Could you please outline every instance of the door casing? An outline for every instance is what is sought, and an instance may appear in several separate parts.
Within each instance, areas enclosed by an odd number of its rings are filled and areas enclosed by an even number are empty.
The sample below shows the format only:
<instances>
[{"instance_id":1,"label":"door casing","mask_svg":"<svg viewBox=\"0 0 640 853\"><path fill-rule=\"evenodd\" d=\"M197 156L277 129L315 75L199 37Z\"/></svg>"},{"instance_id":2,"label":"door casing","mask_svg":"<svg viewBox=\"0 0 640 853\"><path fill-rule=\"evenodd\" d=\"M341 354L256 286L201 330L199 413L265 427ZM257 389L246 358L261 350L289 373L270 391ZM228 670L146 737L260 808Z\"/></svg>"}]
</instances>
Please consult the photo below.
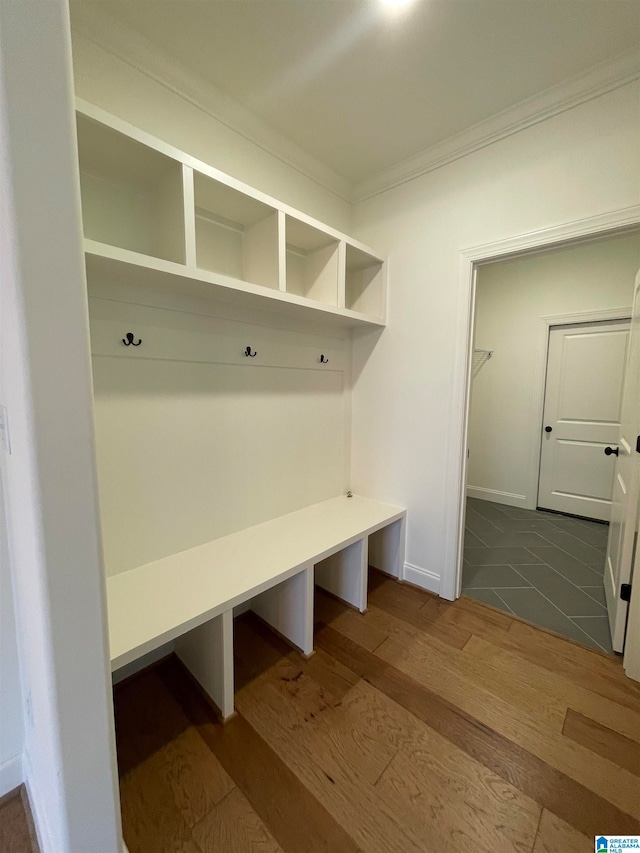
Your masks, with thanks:
<instances>
[{"instance_id":1,"label":"door casing","mask_svg":"<svg viewBox=\"0 0 640 853\"><path fill-rule=\"evenodd\" d=\"M640 228L640 204L596 216L545 229L525 233L502 241L484 244L461 250L459 254L459 284L458 315L461 319L457 330L455 360L452 369L452 433L447 449L447 465L451 475L447 480L445 491L443 568L440 585L440 596L453 601L461 596L463 549L466 503L468 429L474 332L477 269L480 265L560 247L635 231ZM640 584L636 583L630 605L631 612L640 613ZM640 653L629 664L634 677L640 681Z\"/></svg>"}]
</instances>

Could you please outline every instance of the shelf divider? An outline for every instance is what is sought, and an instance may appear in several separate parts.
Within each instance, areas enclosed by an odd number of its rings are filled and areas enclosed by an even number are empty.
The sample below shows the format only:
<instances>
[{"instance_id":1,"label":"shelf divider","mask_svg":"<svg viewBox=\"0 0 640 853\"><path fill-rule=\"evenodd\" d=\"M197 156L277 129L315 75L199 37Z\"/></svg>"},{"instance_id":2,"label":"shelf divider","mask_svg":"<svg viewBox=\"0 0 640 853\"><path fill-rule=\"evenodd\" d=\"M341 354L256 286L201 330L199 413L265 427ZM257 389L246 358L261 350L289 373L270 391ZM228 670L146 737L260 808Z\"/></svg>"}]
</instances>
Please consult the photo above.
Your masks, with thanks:
<instances>
[{"instance_id":1,"label":"shelf divider","mask_svg":"<svg viewBox=\"0 0 640 853\"><path fill-rule=\"evenodd\" d=\"M187 267L196 267L196 242L195 219L195 202L194 181L193 168L183 164L182 170L183 186L183 199L184 203L183 208L185 240L185 258Z\"/></svg>"}]
</instances>

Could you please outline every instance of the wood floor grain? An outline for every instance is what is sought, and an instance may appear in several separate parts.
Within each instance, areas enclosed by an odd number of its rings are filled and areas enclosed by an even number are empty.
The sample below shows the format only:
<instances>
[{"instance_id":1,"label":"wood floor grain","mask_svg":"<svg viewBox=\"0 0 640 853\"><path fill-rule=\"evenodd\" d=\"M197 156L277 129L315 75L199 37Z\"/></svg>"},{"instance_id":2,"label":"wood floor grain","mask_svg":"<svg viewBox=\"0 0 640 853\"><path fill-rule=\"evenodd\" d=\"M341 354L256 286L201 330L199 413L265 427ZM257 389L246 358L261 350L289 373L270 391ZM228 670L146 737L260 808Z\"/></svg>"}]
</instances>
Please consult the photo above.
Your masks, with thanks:
<instances>
[{"instance_id":1,"label":"wood floor grain","mask_svg":"<svg viewBox=\"0 0 640 853\"><path fill-rule=\"evenodd\" d=\"M0 798L0 851L8 853L38 853L38 846L25 787L21 787Z\"/></svg>"},{"instance_id":2,"label":"wood floor grain","mask_svg":"<svg viewBox=\"0 0 640 853\"><path fill-rule=\"evenodd\" d=\"M316 653L307 661L249 613L236 621L236 718L220 726L205 696L176 658L169 658L114 690L124 834L131 853L254 851L260 853L443 851L499 851L506 853L585 853L593 848L594 834L640 834L640 686L625 678L619 661L525 624L468 599L451 604L373 572L369 610L361 615L319 590L316 595Z\"/></svg>"},{"instance_id":3,"label":"wood floor grain","mask_svg":"<svg viewBox=\"0 0 640 853\"><path fill-rule=\"evenodd\" d=\"M640 745L637 741L640 737L640 721L636 716L634 733L636 740L625 736L614 730L570 708L567 712L563 729L563 734L595 753L636 774L640 773Z\"/></svg>"}]
</instances>

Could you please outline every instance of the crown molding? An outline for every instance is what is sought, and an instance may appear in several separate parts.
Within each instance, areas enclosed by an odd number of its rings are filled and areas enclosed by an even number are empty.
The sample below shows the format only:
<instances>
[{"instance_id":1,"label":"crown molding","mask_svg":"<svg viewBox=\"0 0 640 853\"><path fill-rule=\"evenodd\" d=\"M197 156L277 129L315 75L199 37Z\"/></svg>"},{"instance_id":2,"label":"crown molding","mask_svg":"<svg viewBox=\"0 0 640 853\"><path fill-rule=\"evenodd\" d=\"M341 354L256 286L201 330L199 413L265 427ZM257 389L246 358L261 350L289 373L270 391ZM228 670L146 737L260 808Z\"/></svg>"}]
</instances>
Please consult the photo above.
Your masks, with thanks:
<instances>
[{"instance_id":1,"label":"crown molding","mask_svg":"<svg viewBox=\"0 0 640 853\"><path fill-rule=\"evenodd\" d=\"M354 185L348 180L197 74L188 70L177 61L164 56L145 36L124 26L100 4L82 2L73 5L72 34L90 42L134 68L320 186L347 202L358 203L422 176L545 120L569 110L640 78L640 50L626 53L518 103Z\"/></svg>"},{"instance_id":2,"label":"crown molding","mask_svg":"<svg viewBox=\"0 0 640 853\"><path fill-rule=\"evenodd\" d=\"M417 178L534 125L589 101L640 78L640 50L621 55L613 60L595 66L585 72L518 103L434 145L414 156L403 160L391 167L356 184L352 199L353 203L360 202Z\"/></svg>"},{"instance_id":3,"label":"crown molding","mask_svg":"<svg viewBox=\"0 0 640 853\"><path fill-rule=\"evenodd\" d=\"M352 183L316 158L196 73L188 70L177 61L162 54L145 36L123 25L101 5L83 2L74 4L71 26L73 37L88 41L142 73L258 147L345 201L351 202L353 193Z\"/></svg>"}]
</instances>

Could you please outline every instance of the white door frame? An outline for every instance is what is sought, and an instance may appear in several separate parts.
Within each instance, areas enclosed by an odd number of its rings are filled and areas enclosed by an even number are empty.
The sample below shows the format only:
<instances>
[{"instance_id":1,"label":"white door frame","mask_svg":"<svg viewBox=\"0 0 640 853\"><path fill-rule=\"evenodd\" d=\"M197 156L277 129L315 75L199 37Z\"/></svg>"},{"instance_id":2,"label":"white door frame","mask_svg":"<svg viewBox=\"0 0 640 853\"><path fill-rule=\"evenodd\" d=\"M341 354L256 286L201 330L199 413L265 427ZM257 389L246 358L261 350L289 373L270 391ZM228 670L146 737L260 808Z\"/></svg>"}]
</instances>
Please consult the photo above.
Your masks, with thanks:
<instances>
[{"instance_id":1,"label":"white door frame","mask_svg":"<svg viewBox=\"0 0 640 853\"><path fill-rule=\"evenodd\" d=\"M543 423L546 385L546 377L549 347L549 335L552 327L622 320L631 320L632 306L556 315L541 316L540 330L536 352L536 387L534 393L536 401L535 408L535 417L540 425L535 444L535 457L533 461L537 474L531 480L536 482L536 505L538 504L540 469L542 446L542 427Z\"/></svg>"},{"instance_id":2,"label":"white door frame","mask_svg":"<svg viewBox=\"0 0 640 853\"><path fill-rule=\"evenodd\" d=\"M445 497L445 550L440 595L453 601L461 595L464 527L466 499L467 463L467 448L476 290L476 272L480 265L550 249L620 234L637 229L640 224L640 204L593 217L520 235L501 241L470 247L459 252L460 274L458 308L459 322L452 376L453 397L452 404L452 433L447 455L447 469L451 475L448 479ZM635 585L640 597L640 584Z\"/></svg>"}]
</instances>

